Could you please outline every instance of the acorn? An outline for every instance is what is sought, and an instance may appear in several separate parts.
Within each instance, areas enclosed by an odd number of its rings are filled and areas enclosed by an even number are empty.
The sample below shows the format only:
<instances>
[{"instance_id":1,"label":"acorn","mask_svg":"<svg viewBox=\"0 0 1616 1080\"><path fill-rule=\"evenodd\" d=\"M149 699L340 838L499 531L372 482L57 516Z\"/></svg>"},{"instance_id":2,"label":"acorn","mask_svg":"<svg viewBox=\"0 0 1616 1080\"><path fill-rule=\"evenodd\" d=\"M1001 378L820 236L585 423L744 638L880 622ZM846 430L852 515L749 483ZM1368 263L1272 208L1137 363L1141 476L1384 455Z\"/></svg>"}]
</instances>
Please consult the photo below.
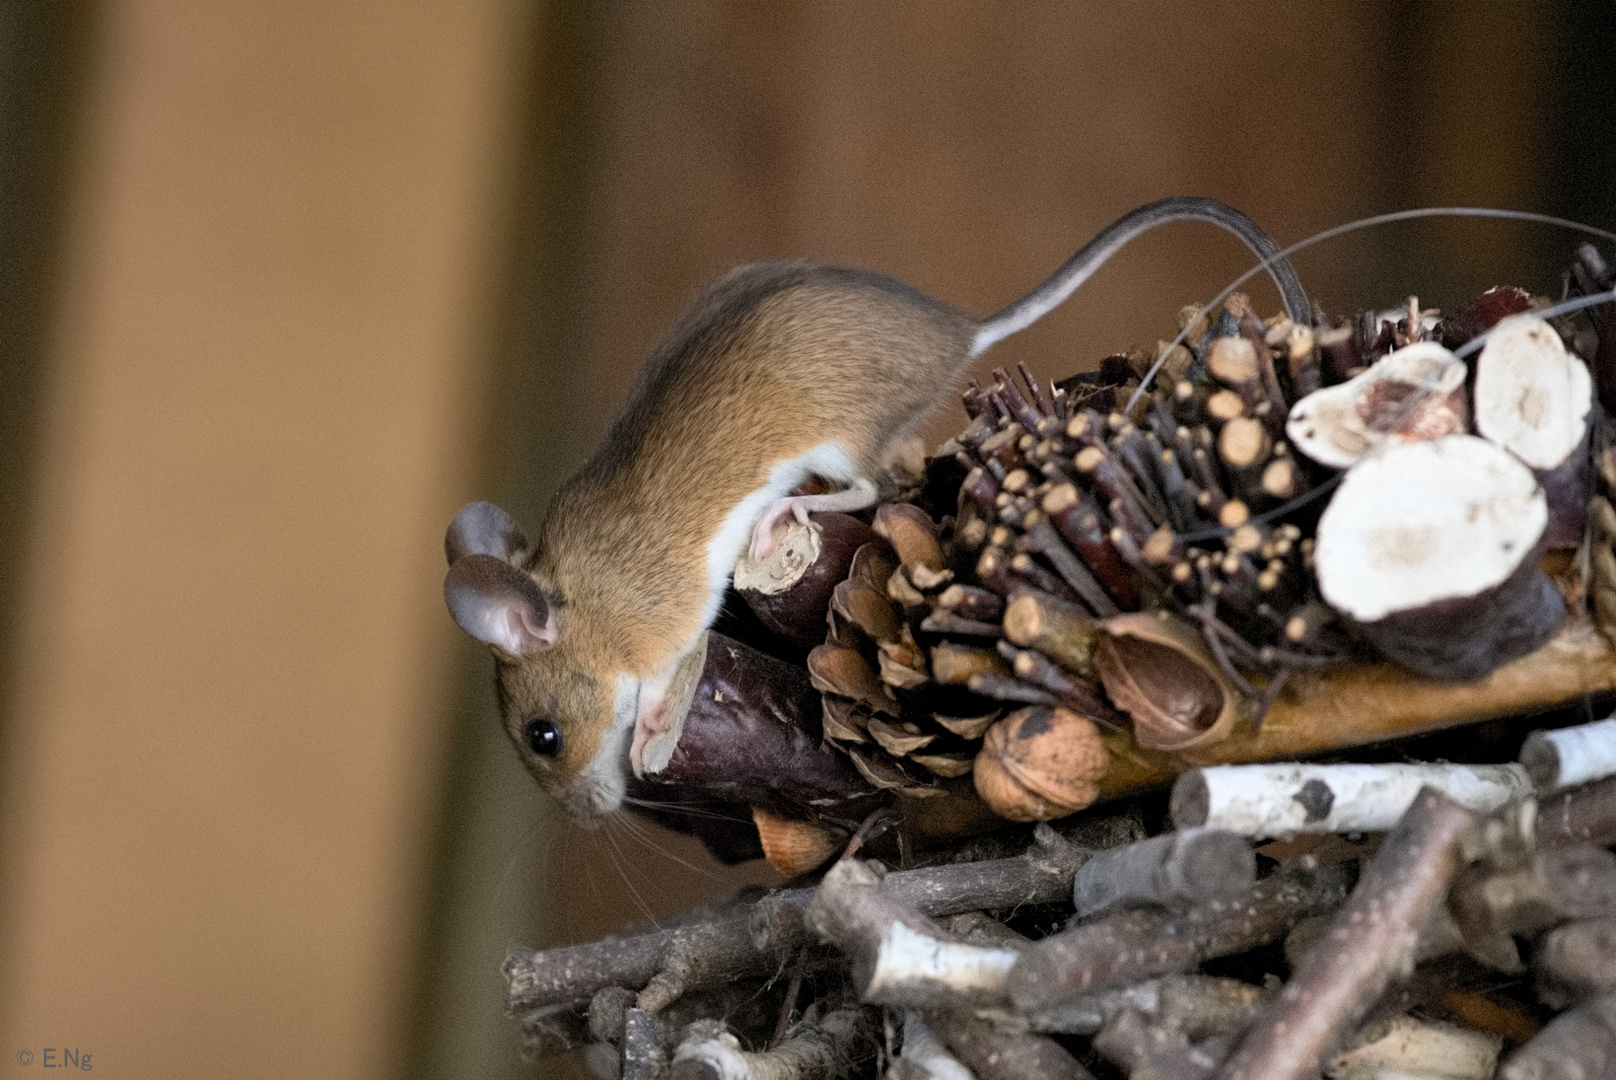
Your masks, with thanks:
<instances>
[{"instance_id":1,"label":"acorn","mask_svg":"<svg viewBox=\"0 0 1616 1080\"><path fill-rule=\"evenodd\" d=\"M1017 710L989 728L975 763L973 775L978 795L1000 816L1017 821L1049 820L1065 816L1090 805L1098 797L1098 782L1106 772L1108 757L1097 727L1090 721L1065 708L1035 706Z\"/></svg>"}]
</instances>

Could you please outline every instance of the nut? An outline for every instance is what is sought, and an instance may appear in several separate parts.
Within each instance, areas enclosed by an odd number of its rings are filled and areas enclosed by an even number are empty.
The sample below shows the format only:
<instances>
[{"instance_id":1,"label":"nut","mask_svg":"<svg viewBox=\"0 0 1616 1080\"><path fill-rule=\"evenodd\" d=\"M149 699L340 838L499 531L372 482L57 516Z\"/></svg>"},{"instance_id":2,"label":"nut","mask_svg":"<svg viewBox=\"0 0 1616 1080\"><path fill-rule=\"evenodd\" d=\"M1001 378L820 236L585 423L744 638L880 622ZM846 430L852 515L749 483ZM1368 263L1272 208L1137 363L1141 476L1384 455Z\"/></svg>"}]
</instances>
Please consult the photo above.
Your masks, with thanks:
<instances>
[{"instance_id":1,"label":"nut","mask_svg":"<svg viewBox=\"0 0 1616 1080\"><path fill-rule=\"evenodd\" d=\"M1136 742L1143 747L1176 752L1195 751L1229 738L1240 712L1241 697L1203 645L1197 631L1181 621L1162 614L1142 613L1121 614L1104 622L1094 658L1108 697L1132 718Z\"/></svg>"},{"instance_id":2,"label":"nut","mask_svg":"<svg viewBox=\"0 0 1616 1080\"><path fill-rule=\"evenodd\" d=\"M1018 821L1048 820L1064 816L1090 805L1098 796L1097 782L1105 774L1109 759L1098 730L1092 722L1065 708L1036 706L1018 710L989 728L973 769L974 781L978 794L999 816Z\"/></svg>"}]
</instances>

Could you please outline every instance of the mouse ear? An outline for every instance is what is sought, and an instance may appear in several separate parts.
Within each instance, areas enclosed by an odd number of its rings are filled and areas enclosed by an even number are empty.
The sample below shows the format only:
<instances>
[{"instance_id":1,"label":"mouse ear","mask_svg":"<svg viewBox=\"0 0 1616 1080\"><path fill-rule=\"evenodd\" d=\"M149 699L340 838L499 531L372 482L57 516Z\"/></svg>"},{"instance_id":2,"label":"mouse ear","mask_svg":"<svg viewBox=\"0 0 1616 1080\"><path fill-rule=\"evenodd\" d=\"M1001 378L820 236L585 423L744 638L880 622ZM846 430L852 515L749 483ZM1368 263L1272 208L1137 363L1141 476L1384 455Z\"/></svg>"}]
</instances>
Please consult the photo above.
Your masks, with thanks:
<instances>
[{"instance_id":1,"label":"mouse ear","mask_svg":"<svg viewBox=\"0 0 1616 1080\"><path fill-rule=\"evenodd\" d=\"M451 614L459 626L476 639L514 656L527 656L554 646L559 633L555 612L534 580L500 557L481 553L465 554L453 562L445 578L445 598Z\"/></svg>"},{"instance_id":2,"label":"mouse ear","mask_svg":"<svg viewBox=\"0 0 1616 1080\"><path fill-rule=\"evenodd\" d=\"M445 549L449 564L453 565L462 557L473 554L489 555L509 562L528 548L527 538L506 512L490 503L480 501L468 505L459 512L449 526L445 539Z\"/></svg>"}]
</instances>

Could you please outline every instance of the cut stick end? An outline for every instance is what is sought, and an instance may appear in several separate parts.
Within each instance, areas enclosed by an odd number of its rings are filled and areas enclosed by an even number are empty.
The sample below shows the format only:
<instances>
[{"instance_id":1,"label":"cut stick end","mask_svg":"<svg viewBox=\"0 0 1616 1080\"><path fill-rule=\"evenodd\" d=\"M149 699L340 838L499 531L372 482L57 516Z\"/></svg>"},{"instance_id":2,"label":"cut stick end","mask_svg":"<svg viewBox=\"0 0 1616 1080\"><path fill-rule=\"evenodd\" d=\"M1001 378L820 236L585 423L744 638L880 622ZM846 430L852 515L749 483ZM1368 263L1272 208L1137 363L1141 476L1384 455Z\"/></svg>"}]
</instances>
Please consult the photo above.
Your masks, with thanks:
<instances>
[{"instance_id":1,"label":"cut stick end","mask_svg":"<svg viewBox=\"0 0 1616 1080\"><path fill-rule=\"evenodd\" d=\"M1560 766L1560 756L1555 744L1540 732L1534 732L1525 740L1519 755L1519 761L1526 770L1536 790L1540 792L1549 792L1559 786Z\"/></svg>"},{"instance_id":2,"label":"cut stick end","mask_svg":"<svg viewBox=\"0 0 1616 1080\"><path fill-rule=\"evenodd\" d=\"M1170 797L1169 812L1176 828L1180 830L1204 826L1210 816L1210 790L1205 778L1199 770L1192 770L1182 774L1174 784Z\"/></svg>"}]
</instances>

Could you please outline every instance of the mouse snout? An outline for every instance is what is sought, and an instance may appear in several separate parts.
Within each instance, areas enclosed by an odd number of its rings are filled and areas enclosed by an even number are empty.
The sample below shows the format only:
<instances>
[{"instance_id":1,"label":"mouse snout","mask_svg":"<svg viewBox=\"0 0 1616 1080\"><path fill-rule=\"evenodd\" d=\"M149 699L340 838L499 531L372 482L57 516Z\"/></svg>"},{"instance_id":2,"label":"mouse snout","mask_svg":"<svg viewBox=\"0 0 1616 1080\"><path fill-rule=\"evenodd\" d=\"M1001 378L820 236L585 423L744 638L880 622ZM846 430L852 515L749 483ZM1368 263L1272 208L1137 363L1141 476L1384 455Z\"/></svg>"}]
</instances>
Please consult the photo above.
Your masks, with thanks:
<instances>
[{"instance_id":1,"label":"mouse snout","mask_svg":"<svg viewBox=\"0 0 1616 1080\"><path fill-rule=\"evenodd\" d=\"M596 776L585 774L558 792L558 799L569 816L580 825L592 828L599 824L601 819L619 809L622 803L622 784L614 785L604 783Z\"/></svg>"}]
</instances>

